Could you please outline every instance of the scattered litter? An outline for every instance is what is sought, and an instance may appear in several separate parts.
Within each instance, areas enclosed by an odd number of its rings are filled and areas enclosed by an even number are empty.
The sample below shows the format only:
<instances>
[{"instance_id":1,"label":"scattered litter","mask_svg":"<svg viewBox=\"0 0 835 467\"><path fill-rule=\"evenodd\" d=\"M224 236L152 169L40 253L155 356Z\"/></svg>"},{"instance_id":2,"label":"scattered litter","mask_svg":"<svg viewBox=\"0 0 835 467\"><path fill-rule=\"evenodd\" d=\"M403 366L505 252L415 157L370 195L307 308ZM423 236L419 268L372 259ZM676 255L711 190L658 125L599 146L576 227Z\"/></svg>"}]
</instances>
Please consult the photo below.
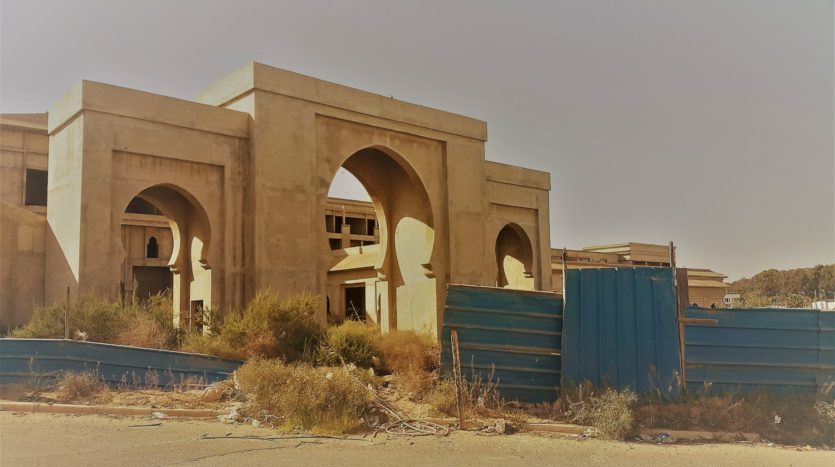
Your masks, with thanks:
<instances>
[{"instance_id":1,"label":"scattered litter","mask_svg":"<svg viewBox=\"0 0 835 467\"><path fill-rule=\"evenodd\" d=\"M654 442L654 437L647 435L643 434L639 434L637 438L636 436L636 440L646 442Z\"/></svg>"},{"instance_id":2,"label":"scattered litter","mask_svg":"<svg viewBox=\"0 0 835 467\"><path fill-rule=\"evenodd\" d=\"M219 416L218 419L220 421L227 424L232 423L239 422L242 420L242 416L238 412L236 408L233 408L229 414Z\"/></svg>"},{"instance_id":3,"label":"scattered litter","mask_svg":"<svg viewBox=\"0 0 835 467\"><path fill-rule=\"evenodd\" d=\"M210 386L204 390L201 398L203 402L216 402L221 400L224 396L224 391L218 386Z\"/></svg>"},{"instance_id":4,"label":"scattered litter","mask_svg":"<svg viewBox=\"0 0 835 467\"><path fill-rule=\"evenodd\" d=\"M158 411L151 413L152 418L159 419L165 419L169 418L166 414Z\"/></svg>"},{"instance_id":5,"label":"scattered litter","mask_svg":"<svg viewBox=\"0 0 835 467\"><path fill-rule=\"evenodd\" d=\"M653 440L658 443L663 444L671 444L676 442L676 438L668 433L659 433L654 436Z\"/></svg>"},{"instance_id":6,"label":"scattered litter","mask_svg":"<svg viewBox=\"0 0 835 467\"><path fill-rule=\"evenodd\" d=\"M600 434L598 429L593 427L589 427L579 436L582 438L597 438L601 435Z\"/></svg>"},{"instance_id":7,"label":"scattered litter","mask_svg":"<svg viewBox=\"0 0 835 467\"><path fill-rule=\"evenodd\" d=\"M251 425L254 427L260 427L261 423L257 420L253 419L252 421L251 419Z\"/></svg>"},{"instance_id":8,"label":"scattered litter","mask_svg":"<svg viewBox=\"0 0 835 467\"><path fill-rule=\"evenodd\" d=\"M780 424L781 422L781 417L779 415L775 415L774 418L774 423L776 424Z\"/></svg>"}]
</instances>

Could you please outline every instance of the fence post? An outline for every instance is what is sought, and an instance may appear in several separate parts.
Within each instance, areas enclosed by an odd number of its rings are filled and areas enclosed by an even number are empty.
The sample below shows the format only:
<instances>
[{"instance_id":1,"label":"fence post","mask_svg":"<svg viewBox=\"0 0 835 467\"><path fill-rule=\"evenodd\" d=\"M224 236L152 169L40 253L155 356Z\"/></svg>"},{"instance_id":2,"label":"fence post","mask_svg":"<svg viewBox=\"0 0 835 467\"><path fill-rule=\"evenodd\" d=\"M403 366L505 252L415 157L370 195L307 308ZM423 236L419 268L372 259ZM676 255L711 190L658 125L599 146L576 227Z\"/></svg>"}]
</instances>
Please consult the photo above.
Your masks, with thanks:
<instances>
[{"instance_id":1,"label":"fence post","mask_svg":"<svg viewBox=\"0 0 835 467\"><path fill-rule=\"evenodd\" d=\"M685 309L689 300L689 285L686 268L679 269L676 265L675 258L675 248L673 242L670 240L670 262L674 278L674 282L677 311L677 318L680 356L681 378L681 386L686 389L686 357L685 332L686 330Z\"/></svg>"},{"instance_id":2,"label":"fence post","mask_svg":"<svg viewBox=\"0 0 835 467\"><path fill-rule=\"evenodd\" d=\"M451 350L453 362L453 372L456 388L456 402L459 421L459 429L464 430L465 422L463 408L463 399L462 395L463 385L460 361L460 356L457 329L452 327L451 332Z\"/></svg>"}]
</instances>

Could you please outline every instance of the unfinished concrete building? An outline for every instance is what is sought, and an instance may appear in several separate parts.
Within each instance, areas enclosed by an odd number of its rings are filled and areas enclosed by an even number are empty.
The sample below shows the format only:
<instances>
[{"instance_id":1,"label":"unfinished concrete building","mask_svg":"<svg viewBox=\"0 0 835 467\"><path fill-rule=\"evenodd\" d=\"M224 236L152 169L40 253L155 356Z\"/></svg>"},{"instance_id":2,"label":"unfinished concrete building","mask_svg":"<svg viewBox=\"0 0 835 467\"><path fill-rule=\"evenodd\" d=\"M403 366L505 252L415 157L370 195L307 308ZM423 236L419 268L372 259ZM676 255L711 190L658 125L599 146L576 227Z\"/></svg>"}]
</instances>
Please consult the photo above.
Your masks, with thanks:
<instances>
[{"instance_id":1,"label":"unfinished concrete building","mask_svg":"<svg viewBox=\"0 0 835 467\"><path fill-rule=\"evenodd\" d=\"M95 292L116 299L136 281L135 266L170 270L175 323L189 312L207 307L222 311L240 307L261 288L287 295L305 291L327 296L320 317L343 315L362 297L363 315L385 330L404 328L436 333L441 322L447 282L551 290L548 202L549 174L484 160L485 122L376 95L253 62L209 87L194 102L88 81L80 83L49 109L45 136L40 122L26 129L27 116L19 116L17 127L4 126L2 137L3 184L0 253L2 321L17 322L35 305L73 299L83 292ZM347 169L362 183L372 200L374 224L363 213L364 231L344 233L345 220L336 232L338 211L329 206L327 192L339 168ZM27 176L8 183L8 174L47 169L47 206L26 206ZM29 275L33 286L16 287ZM162 233L167 222L171 238ZM45 175L32 172L31 181Z\"/></svg>"}]
</instances>

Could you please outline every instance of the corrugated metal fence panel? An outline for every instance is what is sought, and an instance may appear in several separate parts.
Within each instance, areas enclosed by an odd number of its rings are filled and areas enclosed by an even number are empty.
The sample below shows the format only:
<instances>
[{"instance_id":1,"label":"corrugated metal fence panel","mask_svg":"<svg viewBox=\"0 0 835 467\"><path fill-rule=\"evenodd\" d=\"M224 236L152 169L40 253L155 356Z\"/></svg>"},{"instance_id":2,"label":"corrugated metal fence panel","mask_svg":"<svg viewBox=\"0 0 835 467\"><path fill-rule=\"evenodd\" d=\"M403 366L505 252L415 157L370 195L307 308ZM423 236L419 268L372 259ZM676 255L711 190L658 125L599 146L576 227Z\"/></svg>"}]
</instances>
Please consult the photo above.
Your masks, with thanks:
<instances>
[{"instance_id":1,"label":"corrugated metal fence panel","mask_svg":"<svg viewBox=\"0 0 835 467\"><path fill-rule=\"evenodd\" d=\"M689 319L719 320L715 325L703 320L698 324L687 324L685 328L687 386L692 390L702 391L708 383L712 392L747 391L763 388L771 391L804 393L831 392L835 379L835 313L815 310L780 309L707 309L688 307L685 314Z\"/></svg>"},{"instance_id":2,"label":"corrugated metal fence panel","mask_svg":"<svg viewBox=\"0 0 835 467\"><path fill-rule=\"evenodd\" d=\"M451 372L452 364L450 337L452 328L457 328L462 372L469 379L476 375L486 382L492 376L492 381L498 383L498 391L505 399L529 402L553 401L556 397L560 379L560 342L562 327L562 298L559 294L470 286L448 285L446 306L443 323L441 365L445 373Z\"/></svg>"},{"instance_id":3,"label":"corrugated metal fence panel","mask_svg":"<svg viewBox=\"0 0 835 467\"><path fill-rule=\"evenodd\" d=\"M26 383L38 379L42 380L51 379L66 371L94 371L106 382L113 384L166 386L188 381L207 384L225 379L244 362L197 354L88 342L51 339L5 339L0 339L0 383Z\"/></svg>"},{"instance_id":4,"label":"corrugated metal fence panel","mask_svg":"<svg viewBox=\"0 0 835 467\"><path fill-rule=\"evenodd\" d=\"M588 381L620 388L631 388L642 394L653 393L657 390L671 397L676 397L680 388L681 371L677 321L677 313L672 268L629 268L573 269L566 271L566 303L562 349L562 386Z\"/></svg>"}]
</instances>

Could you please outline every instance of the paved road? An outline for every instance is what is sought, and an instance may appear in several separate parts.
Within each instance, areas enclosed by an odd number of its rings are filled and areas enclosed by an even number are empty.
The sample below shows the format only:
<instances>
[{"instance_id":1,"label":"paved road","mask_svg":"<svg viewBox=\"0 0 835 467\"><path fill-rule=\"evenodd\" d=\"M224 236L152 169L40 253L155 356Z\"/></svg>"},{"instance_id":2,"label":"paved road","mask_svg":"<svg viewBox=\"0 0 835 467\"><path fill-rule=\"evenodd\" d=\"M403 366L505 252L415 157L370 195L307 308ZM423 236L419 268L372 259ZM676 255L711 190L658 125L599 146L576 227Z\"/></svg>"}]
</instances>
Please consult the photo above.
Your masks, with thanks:
<instances>
[{"instance_id":1,"label":"paved road","mask_svg":"<svg viewBox=\"0 0 835 467\"><path fill-rule=\"evenodd\" d=\"M738 465L835 465L835 451L801 451L745 445L685 445L659 446L643 444L570 439L530 434L506 436L487 436L470 433L454 433L448 437L388 438L343 440L321 439L293 439L272 441L240 439L244 436L279 436L269 429L227 425L212 421L180 420L153 420L135 417L120 418L90 415L78 416L0 412L0 462L2 466L56 465L119 466L146 465L305 465L364 466L386 465L407 466L462 465L466 466L545 465L679 465L695 466ZM204 434L223 439L203 439Z\"/></svg>"}]
</instances>

